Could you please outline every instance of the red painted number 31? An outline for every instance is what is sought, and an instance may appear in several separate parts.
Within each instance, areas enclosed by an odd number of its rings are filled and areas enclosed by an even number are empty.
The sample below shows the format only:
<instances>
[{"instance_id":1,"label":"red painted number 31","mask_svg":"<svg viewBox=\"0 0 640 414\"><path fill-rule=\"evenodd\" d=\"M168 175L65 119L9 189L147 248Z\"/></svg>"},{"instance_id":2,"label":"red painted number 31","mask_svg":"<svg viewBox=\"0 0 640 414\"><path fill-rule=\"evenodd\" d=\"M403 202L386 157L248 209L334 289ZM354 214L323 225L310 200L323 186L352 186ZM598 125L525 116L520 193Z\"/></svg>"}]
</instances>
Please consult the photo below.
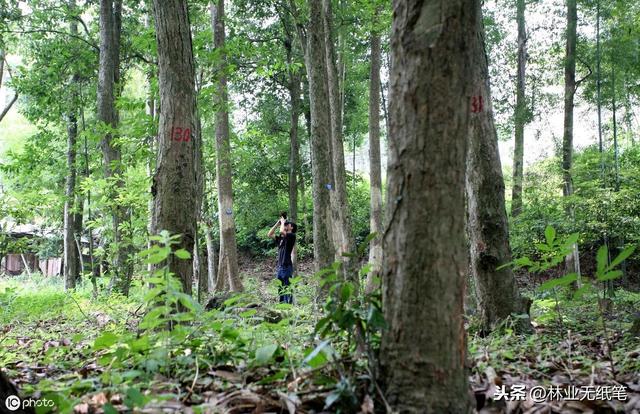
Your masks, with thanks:
<instances>
[{"instance_id":1,"label":"red painted number 31","mask_svg":"<svg viewBox=\"0 0 640 414\"><path fill-rule=\"evenodd\" d=\"M478 113L483 111L483 97L481 96L474 96L472 97L471 108L471 112L474 113Z\"/></svg>"},{"instance_id":2,"label":"red painted number 31","mask_svg":"<svg viewBox=\"0 0 640 414\"><path fill-rule=\"evenodd\" d=\"M173 127L172 129L171 136L171 140L174 141L182 142L186 142L190 141L191 133L190 128Z\"/></svg>"}]
</instances>

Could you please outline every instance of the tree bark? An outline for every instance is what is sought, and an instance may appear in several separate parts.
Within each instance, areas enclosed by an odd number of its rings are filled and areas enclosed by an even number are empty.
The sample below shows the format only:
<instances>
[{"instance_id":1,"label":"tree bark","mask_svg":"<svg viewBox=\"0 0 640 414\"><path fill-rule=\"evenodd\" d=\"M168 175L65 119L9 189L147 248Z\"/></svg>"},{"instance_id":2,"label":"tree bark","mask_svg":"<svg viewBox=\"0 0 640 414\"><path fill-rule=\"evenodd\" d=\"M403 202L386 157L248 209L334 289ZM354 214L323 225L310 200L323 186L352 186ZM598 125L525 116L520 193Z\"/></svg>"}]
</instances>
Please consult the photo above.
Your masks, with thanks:
<instances>
[{"instance_id":1,"label":"tree bark","mask_svg":"<svg viewBox=\"0 0 640 414\"><path fill-rule=\"evenodd\" d=\"M226 73L227 67L226 55L224 51L225 44L224 7L224 0L218 0L216 5L210 2L211 22L214 34L214 48L222 50L218 68L219 78L214 105L216 109L216 152L217 156L216 169L216 175L218 191L218 203L220 234L220 244L219 265L217 276L216 291L242 291L243 287L240 279L237 254L237 248L233 210L232 172L231 149L229 131L228 98Z\"/></svg>"},{"instance_id":2,"label":"tree bark","mask_svg":"<svg viewBox=\"0 0 640 414\"><path fill-rule=\"evenodd\" d=\"M13 97L0 113L0 120L1 122L13 105L14 105L18 98L18 93L16 92ZM0 88L2 87L4 71L5 59L5 53L4 49L0 47Z\"/></svg>"},{"instance_id":3,"label":"tree bark","mask_svg":"<svg viewBox=\"0 0 640 414\"><path fill-rule=\"evenodd\" d=\"M207 258L207 263L208 289L207 293L213 293L213 288L216 284L217 277L216 274L216 266L217 262L216 257L216 251L213 239L212 232L212 227L208 221L204 228L206 240Z\"/></svg>"},{"instance_id":4,"label":"tree bark","mask_svg":"<svg viewBox=\"0 0 640 414\"><path fill-rule=\"evenodd\" d=\"M387 208L388 225L383 238L383 307L388 327L382 334L380 357L381 372L385 395L393 411L406 413L466 413L471 411L466 372L466 336L463 319L463 301L468 264L465 231L465 164L471 110L473 49L479 45L474 38L478 32L480 1L452 0L446 3L436 0L393 0L394 15L391 42L392 58L390 112L390 127Z\"/></svg>"},{"instance_id":5,"label":"tree bark","mask_svg":"<svg viewBox=\"0 0 640 414\"><path fill-rule=\"evenodd\" d=\"M517 76L516 95L515 124L514 156L513 161L513 180L512 197L511 214L514 218L521 213L522 209L523 166L524 160L524 131L527 115L527 106L525 93L526 57L526 46L525 11L525 0L517 0L517 23L518 31Z\"/></svg>"},{"instance_id":6,"label":"tree bark","mask_svg":"<svg viewBox=\"0 0 640 414\"><path fill-rule=\"evenodd\" d=\"M119 52L121 28L121 16L122 4L121 0L100 0L100 60L99 64L97 105L98 109L98 119L109 131L105 133L101 142L106 179L115 177L115 190L110 196L115 201L117 191L125 185L122 179L121 151L113 142L113 130L118 126L118 114L115 106L116 92L119 80ZM117 249L112 269L114 273L110 285L126 295L129 289L131 274L128 269L127 258L127 249L122 230L122 224L127 221L127 211L115 202L112 213L112 219L114 235L113 242Z\"/></svg>"},{"instance_id":7,"label":"tree bark","mask_svg":"<svg viewBox=\"0 0 640 414\"><path fill-rule=\"evenodd\" d=\"M369 248L369 262L371 269L367 276L366 292L372 292L377 287L375 281L380 275L383 251L381 242L382 238L382 191L381 168L380 137L380 84L381 54L380 35L373 30L370 37L371 57L369 93L369 152L370 174L370 232L378 235L371 240Z\"/></svg>"},{"instance_id":8,"label":"tree bark","mask_svg":"<svg viewBox=\"0 0 640 414\"><path fill-rule=\"evenodd\" d=\"M341 253L351 253L355 251L352 233L350 211L347 196L344 149L342 129L343 125L340 83L340 76L336 65L337 59L335 49L333 19L331 0L323 0L323 13L324 41L330 114L331 135L330 144L332 160L331 161L333 173L333 188L331 192L333 233L334 237L334 249L336 256L336 261L341 261L348 265L350 260ZM354 282L358 283L357 272L348 272Z\"/></svg>"},{"instance_id":9,"label":"tree bark","mask_svg":"<svg viewBox=\"0 0 640 414\"><path fill-rule=\"evenodd\" d=\"M311 119L311 151L312 173L313 225L314 264L316 271L329 266L334 261L334 250L332 244L330 191L332 187L331 132L331 126L329 117L330 109L327 87L326 59L324 45L324 36L322 12L322 4L315 0L307 0L310 13L305 61L309 86L309 96Z\"/></svg>"},{"instance_id":10,"label":"tree bark","mask_svg":"<svg viewBox=\"0 0 640 414\"><path fill-rule=\"evenodd\" d=\"M153 81L155 77L155 67L150 67L146 73L146 90L145 113L154 124L157 116L156 109L156 102L153 91ZM147 175L152 181L155 169L156 141L156 136L150 134L147 138L147 143L149 150L149 156L147 162ZM154 199L150 198L147 205L148 218L147 229L148 236L151 236L153 232L153 221ZM146 29L150 28L152 24L152 10L148 10L144 19L144 25ZM150 273L153 268L153 264L148 264L147 269ZM152 248L152 240L148 240L147 248Z\"/></svg>"},{"instance_id":11,"label":"tree bark","mask_svg":"<svg viewBox=\"0 0 640 414\"><path fill-rule=\"evenodd\" d=\"M65 290L70 290L75 289L77 280L79 279L79 253L76 245L75 224L76 215L74 211L76 192L76 178L77 172L76 161L77 151L76 147L78 127L77 122L77 95L76 90L79 77L74 73L71 77L70 87L71 91L71 98L68 111L67 120L67 174L65 188L65 196L63 226L63 259L64 267L63 272L64 278ZM69 27L70 33L77 34L78 30L77 21L71 20ZM76 7L75 0L69 0L68 7L72 13Z\"/></svg>"},{"instance_id":12,"label":"tree bark","mask_svg":"<svg viewBox=\"0 0 640 414\"><path fill-rule=\"evenodd\" d=\"M290 68L288 72L288 88L290 99L290 128L289 132L290 140L289 167L289 219L297 224L298 216L298 179L300 172L300 161L298 132L299 130L299 121L301 109L301 74L295 69L290 67L294 61L293 37L289 22L283 22L286 31L285 46L287 54L287 63ZM294 246L292 254L292 262L295 275L297 267L297 246Z\"/></svg>"},{"instance_id":13,"label":"tree bark","mask_svg":"<svg viewBox=\"0 0 640 414\"><path fill-rule=\"evenodd\" d=\"M3 45L0 45L0 90L2 87L4 76L5 54L5 52L3 48L1 46Z\"/></svg>"},{"instance_id":14,"label":"tree bark","mask_svg":"<svg viewBox=\"0 0 640 414\"><path fill-rule=\"evenodd\" d=\"M498 147L498 140L494 120L489 82L488 63L484 48L485 40L480 10L478 12L476 44L472 49L474 54L472 85L476 85L472 98L472 114L469 132L469 143L467 159L466 187L468 215L467 229L469 234L470 252L470 270L473 277L477 302L484 332L488 333L500 322L514 314L527 314L527 305L519 294L514 274L510 267L497 268L511 261L508 224L505 203L505 189ZM528 319L520 319L519 329L526 330L530 328Z\"/></svg>"},{"instance_id":15,"label":"tree bark","mask_svg":"<svg viewBox=\"0 0 640 414\"><path fill-rule=\"evenodd\" d=\"M158 71L160 98L157 165L153 181L152 191L154 198L153 233L159 233L162 229L181 236L178 247L193 253L194 242L196 235L198 180L196 176L198 158L197 151L201 149L197 115L195 89L195 75L189 17L186 0L154 0L154 9L157 45L158 45ZM180 278L185 292L190 294L192 290L192 278L193 274L192 259L184 260L171 256L167 264L170 271Z\"/></svg>"},{"instance_id":16,"label":"tree bark","mask_svg":"<svg viewBox=\"0 0 640 414\"><path fill-rule=\"evenodd\" d=\"M577 12L577 7L576 0L566 0L567 12L566 53L564 67L565 86L564 95L564 120L562 154L563 186L563 193L565 197L570 197L573 193L572 177L571 176L573 149L573 125L574 97L576 88L575 73L576 66ZM572 252L566 258L565 263L568 272L576 272L580 277L580 272L579 253L577 244L574 244ZM574 216L573 208L567 202L566 209L566 214L572 221Z\"/></svg>"}]
</instances>

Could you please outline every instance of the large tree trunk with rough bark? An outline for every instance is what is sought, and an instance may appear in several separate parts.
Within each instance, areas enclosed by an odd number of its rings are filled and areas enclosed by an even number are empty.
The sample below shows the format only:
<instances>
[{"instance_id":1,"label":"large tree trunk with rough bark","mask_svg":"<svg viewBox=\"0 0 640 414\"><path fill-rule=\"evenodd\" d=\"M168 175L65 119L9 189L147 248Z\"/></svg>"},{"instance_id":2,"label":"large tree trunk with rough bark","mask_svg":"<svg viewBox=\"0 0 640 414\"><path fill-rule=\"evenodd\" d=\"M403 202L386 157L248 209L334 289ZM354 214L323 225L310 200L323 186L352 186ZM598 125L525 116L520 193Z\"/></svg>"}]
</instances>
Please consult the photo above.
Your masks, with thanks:
<instances>
[{"instance_id":1,"label":"large tree trunk with rough bark","mask_svg":"<svg viewBox=\"0 0 640 414\"><path fill-rule=\"evenodd\" d=\"M514 218L521 213L522 207L523 174L524 152L524 128L527 116L527 107L525 95L526 51L525 8L525 0L517 0L517 22L518 32L517 43L518 47L517 58L517 77L516 94L515 123L514 157L513 160L513 177L512 200L511 213Z\"/></svg>"},{"instance_id":2,"label":"large tree trunk with rough bark","mask_svg":"<svg viewBox=\"0 0 640 414\"><path fill-rule=\"evenodd\" d=\"M382 334L380 358L381 380L388 403L394 411L405 413L467 413L471 411L466 370L466 335L463 318L463 302L468 264L465 231L465 164L471 111L473 47L477 47L479 1L393 0L394 15L391 41L392 69L390 76L390 127L387 208L388 226L383 238L383 307L388 327Z\"/></svg>"},{"instance_id":3,"label":"large tree trunk with rough bark","mask_svg":"<svg viewBox=\"0 0 640 414\"><path fill-rule=\"evenodd\" d=\"M311 152L312 174L313 220L314 265L316 271L328 266L334 261L334 251L332 243L330 194L332 187L332 179L331 138L330 107L327 86L326 58L324 44L324 34L321 2L314 0L307 0L310 13L307 42L305 54L305 63L309 87L309 96L311 120Z\"/></svg>"},{"instance_id":4,"label":"large tree trunk with rough bark","mask_svg":"<svg viewBox=\"0 0 640 414\"><path fill-rule=\"evenodd\" d=\"M118 115L115 104L120 74L119 69L120 64L119 51L120 44L122 0L100 0L100 57L98 79L98 96L97 100L98 114L98 120L103 123L105 127L112 129L118 128ZM113 207L112 216L113 230L114 234L113 241L116 247L115 258L112 268L113 275L110 286L114 286L120 292L128 294L131 276L130 266L127 262L127 254L128 250L122 229L123 225L128 219L127 209L117 204ZM112 200L116 199L116 192L124 186L122 178L121 151L113 142L113 131L109 130L104 133L101 143L106 178L116 177L115 186L111 195Z\"/></svg>"},{"instance_id":5,"label":"large tree trunk with rough bark","mask_svg":"<svg viewBox=\"0 0 640 414\"><path fill-rule=\"evenodd\" d=\"M369 89L369 153L370 175L370 232L378 235L371 240L369 248L369 262L371 269L367 276L366 292L372 292L376 287L376 278L380 276L381 264L383 251L381 242L382 238L382 192L381 169L380 134L380 84L381 54L380 35L372 30L370 41L371 51L370 84Z\"/></svg>"},{"instance_id":6,"label":"large tree trunk with rough bark","mask_svg":"<svg viewBox=\"0 0 640 414\"><path fill-rule=\"evenodd\" d=\"M342 126L342 110L339 72L336 64L337 60L334 41L333 13L330 0L323 0L323 14L324 44L326 56L326 62L327 80L329 100L331 133L330 145L332 158L333 186L331 193L332 222L333 228L334 249L337 261L349 262L348 258L341 254L355 251L351 227L350 211L347 198L346 180ZM349 272L353 277L358 275L354 272ZM356 276L353 281L358 281Z\"/></svg>"},{"instance_id":7,"label":"large tree trunk with rough bark","mask_svg":"<svg viewBox=\"0 0 640 414\"><path fill-rule=\"evenodd\" d=\"M510 267L499 267L511 261L508 225L505 203L505 189L498 147L498 142L489 83L488 62L484 49L484 31L480 13L478 13L476 26L478 30L473 49L473 75L472 80L473 90L467 161L466 185L468 216L467 230L469 234L470 254L470 271L473 278L477 302L484 332L489 332L500 322L514 314L526 314L527 306L519 294L514 274ZM528 319L519 319L523 322L518 325L525 329L529 326Z\"/></svg>"},{"instance_id":8,"label":"large tree trunk with rough bark","mask_svg":"<svg viewBox=\"0 0 640 414\"><path fill-rule=\"evenodd\" d=\"M196 107L194 64L189 18L186 0L154 0L155 25L158 50L158 71L160 98L160 112L159 117L157 163L153 181L154 211L152 226L154 234L166 230L173 234L181 234L178 247L193 252L196 229L198 194L197 161L199 157L196 152L201 149ZM192 259L184 260L171 256L168 261L169 270L180 278L185 292L190 294L192 290Z\"/></svg>"},{"instance_id":9,"label":"large tree trunk with rough bark","mask_svg":"<svg viewBox=\"0 0 640 414\"><path fill-rule=\"evenodd\" d=\"M577 13L577 7L576 0L567 0L567 20L566 43L564 70L565 83L564 100L564 122L562 152L563 188L563 193L565 197L570 197L573 193L573 187L571 174L573 150L573 126L574 98L576 87L575 73L576 67ZM579 251L577 244L574 244L572 251L566 258L565 263L568 272L574 272L580 275ZM567 203L566 212L569 220L573 220L574 214L573 210Z\"/></svg>"},{"instance_id":10,"label":"large tree trunk with rough bark","mask_svg":"<svg viewBox=\"0 0 640 414\"><path fill-rule=\"evenodd\" d=\"M216 119L216 175L218 191L218 203L220 234L220 242L219 265L217 275L216 291L242 291L243 287L240 278L238 264L234 214L233 209L232 173L231 149L229 131L228 97L226 72L227 68L226 56L224 52L225 42L224 9L224 0L218 0L216 5L210 3L211 20L214 36L214 48L222 50L218 68L218 87L215 95Z\"/></svg>"}]
</instances>

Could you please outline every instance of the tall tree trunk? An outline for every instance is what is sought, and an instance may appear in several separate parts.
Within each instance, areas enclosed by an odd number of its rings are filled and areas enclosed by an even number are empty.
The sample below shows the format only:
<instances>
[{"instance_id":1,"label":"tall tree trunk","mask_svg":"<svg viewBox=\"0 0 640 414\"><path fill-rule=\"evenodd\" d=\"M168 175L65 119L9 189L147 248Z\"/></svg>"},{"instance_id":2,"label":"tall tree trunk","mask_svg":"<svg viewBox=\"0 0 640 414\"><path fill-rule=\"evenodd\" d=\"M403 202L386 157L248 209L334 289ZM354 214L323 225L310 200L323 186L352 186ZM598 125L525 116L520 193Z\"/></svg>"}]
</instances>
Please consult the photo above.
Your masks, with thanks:
<instances>
[{"instance_id":1,"label":"tall tree trunk","mask_svg":"<svg viewBox=\"0 0 640 414\"><path fill-rule=\"evenodd\" d=\"M145 112L151 122L155 123L157 115L156 110L156 104L153 89L153 81L155 77L155 68L150 66L146 73L146 91ZM155 172L156 150L156 143L157 137L151 134L147 138L147 143L149 150L149 156L147 162L147 175L151 181ZM147 230L148 235L151 236L153 231L153 217L154 201L151 197L148 201L147 208L148 215ZM152 23L152 10L148 10L144 19L144 25L147 29L151 27ZM146 247L151 248L153 240L149 239ZM153 264L148 264L147 269L150 272L153 268Z\"/></svg>"},{"instance_id":2,"label":"tall tree trunk","mask_svg":"<svg viewBox=\"0 0 640 414\"><path fill-rule=\"evenodd\" d=\"M488 333L500 322L514 314L526 314L527 306L519 294L514 275L510 267L497 268L511 261L508 225L505 203L505 189L498 147L498 140L494 120L489 82L488 63L484 48L485 40L481 13L478 13L476 26L478 31L473 50L473 77L472 114L469 132L469 143L466 168L466 186L468 217L467 229L470 241L470 270L473 278L478 306L484 332ZM528 319L519 325L524 331L530 328Z\"/></svg>"},{"instance_id":3,"label":"tall tree trunk","mask_svg":"<svg viewBox=\"0 0 640 414\"><path fill-rule=\"evenodd\" d=\"M65 191L63 239L63 257L64 267L63 271L64 277L65 290L75 289L77 280L79 279L79 256L76 244L75 232L76 228L74 224L76 216L74 209L76 194L76 178L77 172L76 159L77 151L76 147L78 127L77 118L77 108L78 102L76 89L79 77L75 72L71 77L70 87L71 91L71 100L69 104L67 120L67 174L65 187ZM70 33L77 34L78 30L77 21L71 20L69 27ZM69 0L68 6L71 13L73 13L76 6L75 0Z\"/></svg>"},{"instance_id":4,"label":"tall tree trunk","mask_svg":"<svg viewBox=\"0 0 640 414\"><path fill-rule=\"evenodd\" d=\"M332 244L330 192L332 187L331 132L331 126L329 117L330 107L327 88L326 65L322 11L322 4L315 0L308 0L310 15L305 61L309 86L309 97L311 120L311 152L312 174L313 220L314 266L317 271L330 265L334 259L334 250Z\"/></svg>"},{"instance_id":5,"label":"tall tree trunk","mask_svg":"<svg viewBox=\"0 0 640 414\"><path fill-rule=\"evenodd\" d=\"M515 134L513 166L513 180L512 197L511 214L514 218L521 213L522 205L523 172L524 154L524 131L527 115L527 105L525 93L526 55L526 46L525 11L525 0L517 0L518 53L517 70L516 100L515 119Z\"/></svg>"},{"instance_id":6,"label":"tall tree trunk","mask_svg":"<svg viewBox=\"0 0 640 414\"><path fill-rule=\"evenodd\" d=\"M564 99L564 120L562 154L563 186L563 193L565 197L570 197L573 193L573 188L571 174L573 150L573 124L574 98L576 87L575 75L576 61L576 51L577 9L576 0L566 0L567 14L566 51L564 69L565 84ZM574 244L572 251L566 258L565 262L568 272L574 272L580 275L579 253L577 244ZM566 212L567 215L572 221L574 216L573 208L567 203Z\"/></svg>"},{"instance_id":7,"label":"tall tree trunk","mask_svg":"<svg viewBox=\"0 0 640 414\"><path fill-rule=\"evenodd\" d=\"M121 25L121 16L122 4L121 0L100 0L100 56L98 80L98 96L97 100L98 114L98 120L107 127L113 129L117 128L118 122L118 114L115 106L116 90L119 79L119 52ZM110 284L124 294L128 294L130 275L127 269L127 250L122 230L122 224L127 221L126 212L122 206L116 204L113 208L112 217L114 236L113 241L116 247L115 260L112 269L114 273ZM119 148L113 144L113 133L109 131L104 134L101 144L103 155L106 178L116 177L116 192L125 185L122 179L121 153ZM116 194L111 194L112 200L116 198Z\"/></svg>"},{"instance_id":8,"label":"tall tree trunk","mask_svg":"<svg viewBox=\"0 0 640 414\"><path fill-rule=\"evenodd\" d=\"M295 223L298 221L298 180L300 168L299 139L298 140L299 121L301 109L301 74L295 69L289 69L288 78L288 87L290 98L290 129L289 133L290 139L289 168L289 219ZM293 37L290 30L286 29L287 35L285 42L285 46L287 54L287 64L291 67L294 58L293 53ZM292 261L294 272L295 273L297 269L297 246L294 246L292 254ZM289 27L288 22L285 22L285 27Z\"/></svg>"},{"instance_id":9,"label":"tall tree trunk","mask_svg":"<svg viewBox=\"0 0 640 414\"><path fill-rule=\"evenodd\" d=\"M158 49L158 71L160 98L160 107L158 137L158 156L152 191L154 198L153 233L159 233L162 229L181 236L178 247L193 252L196 229L198 195L197 162L199 157L196 153L201 147L199 143L201 138L198 126L195 90L195 76L190 25L186 0L154 0L154 7L156 34ZM180 277L185 292L190 294L192 290L192 259L183 260L171 256L168 261L169 270Z\"/></svg>"},{"instance_id":10,"label":"tall tree trunk","mask_svg":"<svg viewBox=\"0 0 640 414\"><path fill-rule=\"evenodd\" d=\"M380 84L381 54L380 35L372 29L370 41L371 49L371 59L369 93L369 153L370 175L370 232L378 234L371 242L369 248L369 263L372 269L367 276L366 292L372 292L376 287L375 280L380 274L383 253L382 248L382 191L381 168L380 139Z\"/></svg>"},{"instance_id":11,"label":"tall tree trunk","mask_svg":"<svg viewBox=\"0 0 640 414\"><path fill-rule=\"evenodd\" d=\"M615 191L619 191L620 184L619 169L619 157L617 125L617 113L616 90L616 75L615 68L612 68L611 78L612 86L612 120L613 132L614 166L614 172L615 176L614 187Z\"/></svg>"},{"instance_id":12,"label":"tall tree trunk","mask_svg":"<svg viewBox=\"0 0 640 414\"><path fill-rule=\"evenodd\" d=\"M231 149L229 131L228 98L226 73L227 67L225 48L224 0L217 0L217 4L210 3L211 21L214 34L214 47L222 51L220 58L218 69L219 76L214 105L216 109L216 152L217 156L216 169L216 175L218 191L220 243L219 265L217 276L216 291L242 291L243 287L240 279L237 254L237 248L233 210L232 172Z\"/></svg>"},{"instance_id":13,"label":"tall tree trunk","mask_svg":"<svg viewBox=\"0 0 640 414\"><path fill-rule=\"evenodd\" d=\"M463 318L463 301L468 264L465 231L465 163L471 111L473 48L479 45L475 38L479 30L480 1L393 0L394 15L391 40L392 66L390 77L390 127L387 208L388 226L383 238L383 307L388 327L382 334L380 358L382 381L388 402L395 412L467 413L471 410L465 366L466 354L466 337Z\"/></svg>"},{"instance_id":14,"label":"tall tree trunk","mask_svg":"<svg viewBox=\"0 0 640 414\"><path fill-rule=\"evenodd\" d=\"M343 272L351 264L349 258L342 255L344 253L351 253L355 251L351 225L350 211L347 196L344 148L342 130L342 112L340 82L340 76L336 64L337 60L334 41L333 14L330 0L323 0L324 48L325 46L327 79L330 113L331 136L330 143L332 160L331 160L333 175L333 188L330 194L331 200L334 249L337 261L344 262ZM348 272L344 275L349 275L356 284L358 280L357 272Z\"/></svg>"}]
</instances>

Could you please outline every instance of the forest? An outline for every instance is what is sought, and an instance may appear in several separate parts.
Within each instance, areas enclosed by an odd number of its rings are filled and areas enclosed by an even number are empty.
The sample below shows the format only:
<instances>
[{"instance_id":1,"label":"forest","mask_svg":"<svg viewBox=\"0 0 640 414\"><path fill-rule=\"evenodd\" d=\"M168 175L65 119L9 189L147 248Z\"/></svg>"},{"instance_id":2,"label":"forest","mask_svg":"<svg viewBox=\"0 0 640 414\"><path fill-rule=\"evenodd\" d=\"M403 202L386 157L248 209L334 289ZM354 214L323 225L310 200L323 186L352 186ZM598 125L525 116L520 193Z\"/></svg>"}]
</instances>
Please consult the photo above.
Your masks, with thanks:
<instances>
[{"instance_id":1,"label":"forest","mask_svg":"<svg viewBox=\"0 0 640 414\"><path fill-rule=\"evenodd\" d=\"M640 413L640 11L640 1L626 0L0 0L0 413L310 413L513 413Z\"/></svg>"}]
</instances>

